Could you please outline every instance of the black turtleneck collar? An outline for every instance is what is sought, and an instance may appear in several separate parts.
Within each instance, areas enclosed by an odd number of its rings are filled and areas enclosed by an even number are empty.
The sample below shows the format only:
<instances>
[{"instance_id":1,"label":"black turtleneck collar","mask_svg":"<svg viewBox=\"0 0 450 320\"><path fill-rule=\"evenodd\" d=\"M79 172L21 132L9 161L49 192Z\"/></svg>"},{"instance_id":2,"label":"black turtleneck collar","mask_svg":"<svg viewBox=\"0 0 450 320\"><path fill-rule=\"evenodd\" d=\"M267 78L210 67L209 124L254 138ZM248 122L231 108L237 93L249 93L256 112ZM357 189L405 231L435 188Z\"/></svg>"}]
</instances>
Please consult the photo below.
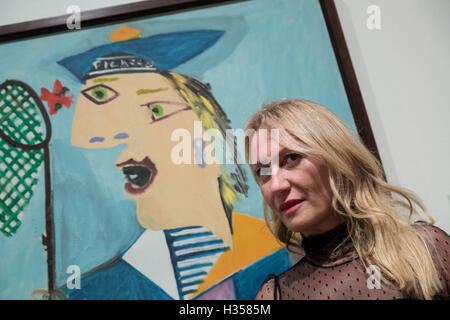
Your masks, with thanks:
<instances>
[{"instance_id":1,"label":"black turtleneck collar","mask_svg":"<svg viewBox=\"0 0 450 320\"><path fill-rule=\"evenodd\" d=\"M336 227L326 232L321 234L304 237L303 236L302 245L306 255L329 255L331 251L337 247L348 235L346 223L342 223Z\"/></svg>"}]
</instances>

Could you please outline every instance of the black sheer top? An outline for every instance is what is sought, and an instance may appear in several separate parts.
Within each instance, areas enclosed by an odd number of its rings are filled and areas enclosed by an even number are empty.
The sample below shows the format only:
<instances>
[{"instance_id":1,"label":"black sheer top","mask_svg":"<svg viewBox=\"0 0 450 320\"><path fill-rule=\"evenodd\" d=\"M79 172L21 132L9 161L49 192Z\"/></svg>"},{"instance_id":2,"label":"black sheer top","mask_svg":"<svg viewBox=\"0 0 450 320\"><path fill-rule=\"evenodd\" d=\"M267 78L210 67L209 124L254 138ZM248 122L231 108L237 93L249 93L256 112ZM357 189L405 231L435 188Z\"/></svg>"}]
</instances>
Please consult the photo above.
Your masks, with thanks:
<instances>
[{"instance_id":1,"label":"black sheer top","mask_svg":"<svg viewBox=\"0 0 450 320\"><path fill-rule=\"evenodd\" d=\"M372 266L366 271L349 238L342 244L347 237L347 230L344 223L334 229L322 234L304 238L302 244L305 255L299 262L279 276L271 275L266 280L256 296L256 300L271 300L275 299L296 300L315 300L322 299L357 300L366 299L377 300L408 299L405 293L394 287L389 287L383 283L377 282L377 270ZM450 299L450 265L449 261L450 249L450 236L437 227L421 222L415 225L421 233L432 242L442 262L437 266L444 289L435 299Z\"/></svg>"}]
</instances>

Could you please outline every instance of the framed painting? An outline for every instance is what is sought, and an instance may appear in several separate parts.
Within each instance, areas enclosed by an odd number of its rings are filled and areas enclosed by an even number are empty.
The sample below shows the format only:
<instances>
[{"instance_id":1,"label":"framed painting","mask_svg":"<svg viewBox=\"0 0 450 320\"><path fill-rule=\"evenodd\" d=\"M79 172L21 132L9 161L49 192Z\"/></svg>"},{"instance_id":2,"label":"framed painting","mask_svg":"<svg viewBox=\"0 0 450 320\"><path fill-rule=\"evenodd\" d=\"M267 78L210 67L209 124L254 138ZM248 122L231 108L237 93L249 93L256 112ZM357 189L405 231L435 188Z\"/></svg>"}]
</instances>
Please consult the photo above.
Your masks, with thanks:
<instances>
[{"instance_id":1,"label":"framed painting","mask_svg":"<svg viewBox=\"0 0 450 320\"><path fill-rule=\"evenodd\" d=\"M292 265L292 258L270 233L264 223L261 195L242 156L243 151L236 139L251 115L264 103L282 99L299 98L315 101L329 108L349 125L376 155L376 147L333 1L299 0L198 1L174 0L170 1L148 1L81 13L81 29L67 30L67 16L8 26L0 28L0 153L0 250L1 254L0 299L177 299L252 299L268 274L282 272ZM211 141L224 141L224 161L208 162L206 151ZM214 140L203 138L210 129L216 133ZM217 161L220 149L214 144L212 155ZM224 134L234 132L231 140Z\"/></svg>"}]
</instances>

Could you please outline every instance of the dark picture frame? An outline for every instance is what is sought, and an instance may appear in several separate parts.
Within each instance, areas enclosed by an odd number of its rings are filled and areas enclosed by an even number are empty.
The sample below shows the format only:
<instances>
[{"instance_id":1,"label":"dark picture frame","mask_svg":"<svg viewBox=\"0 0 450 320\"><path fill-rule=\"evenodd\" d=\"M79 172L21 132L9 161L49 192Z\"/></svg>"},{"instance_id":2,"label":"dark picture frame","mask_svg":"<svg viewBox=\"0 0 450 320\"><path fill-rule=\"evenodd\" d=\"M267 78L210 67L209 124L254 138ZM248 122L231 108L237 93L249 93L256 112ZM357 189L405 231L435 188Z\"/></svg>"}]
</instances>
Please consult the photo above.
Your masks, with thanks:
<instances>
[{"instance_id":1,"label":"dark picture frame","mask_svg":"<svg viewBox=\"0 0 450 320\"><path fill-rule=\"evenodd\" d=\"M348 101L359 136L366 146L381 163L381 160L353 65L340 22L334 0L315 0L319 2L330 40L334 53ZM129 20L174 14L175 13L234 3L246 2L250 0L150 0L80 12L82 29L108 24L124 22ZM60 16L7 25L0 27L0 45L17 41L63 33L78 32L74 30L68 30L67 23L70 14ZM47 203L46 224L47 235L43 242L46 247L48 258L48 287L49 299L57 298L55 282L55 254L53 214L50 203ZM48 184L46 192L47 201L51 201L50 187ZM45 180L50 181L50 176ZM36 97L36 101L40 100Z\"/></svg>"}]
</instances>

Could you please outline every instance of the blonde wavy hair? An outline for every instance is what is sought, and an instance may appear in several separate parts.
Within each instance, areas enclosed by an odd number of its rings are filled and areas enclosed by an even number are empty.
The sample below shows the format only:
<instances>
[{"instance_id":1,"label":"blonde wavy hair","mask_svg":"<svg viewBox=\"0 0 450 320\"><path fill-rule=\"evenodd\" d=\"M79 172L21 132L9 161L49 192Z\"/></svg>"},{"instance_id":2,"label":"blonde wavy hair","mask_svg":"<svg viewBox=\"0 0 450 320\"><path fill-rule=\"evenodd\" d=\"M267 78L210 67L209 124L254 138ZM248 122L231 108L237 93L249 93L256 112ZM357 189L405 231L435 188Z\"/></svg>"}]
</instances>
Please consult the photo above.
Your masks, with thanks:
<instances>
[{"instance_id":1,"label":"blonde wavy hair","mask_svg":"<svg viewBox=\"0 0 450 320\"><path fill-rule=\"evenodd\" d=\"M249 120L246 130L255 132L261 127L279 130L279 143L287 148L305 155L322 159L328 168L330 185L333 195L332 206L335 212L343 216L346 222L348 233L364 266L374 265L380 268L383 283L397 286L411 298L430 299L440 291L442 287L429 242L414 227L414 219L424 214L432 224L434 222L419 198L410 191L390 185L385 181L383 171L380 163L344 123L334 114L325 107L306 100L287 100L266 105ZM264 213L267 224L272 233L292 251L290 246L301 247L302 235L288 230L264 201ZM246 157L248 162L251 137L246 142Z\"/></svg>"}]
</instances>

